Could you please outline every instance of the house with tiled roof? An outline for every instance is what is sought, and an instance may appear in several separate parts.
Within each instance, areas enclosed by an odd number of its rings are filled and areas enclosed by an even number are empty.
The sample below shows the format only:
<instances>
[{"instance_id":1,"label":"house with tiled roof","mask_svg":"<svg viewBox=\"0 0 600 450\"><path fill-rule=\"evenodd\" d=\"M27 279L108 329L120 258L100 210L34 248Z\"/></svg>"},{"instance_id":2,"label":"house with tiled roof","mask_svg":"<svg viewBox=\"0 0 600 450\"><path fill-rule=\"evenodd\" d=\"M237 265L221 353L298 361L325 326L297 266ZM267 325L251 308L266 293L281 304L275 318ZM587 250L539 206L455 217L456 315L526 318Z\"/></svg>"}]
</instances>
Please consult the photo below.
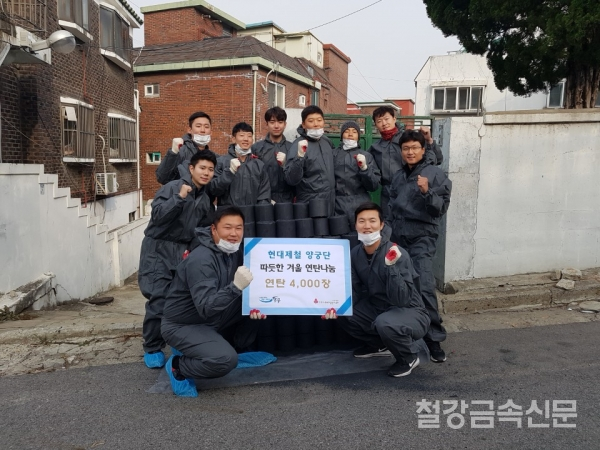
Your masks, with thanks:
<instances>
[{"instance_id":1,"label":"house with tiled roof","mask_svg":"<svg viewBox=\"0 0 600 450\"><path fill-rule=\"evenodd\" d=\"M213 132L210 147L218 153L225 153L230 141L230 132L235 123L244 121L252 125L258 140L266 135L264 112L272 106L280 106L288 112L288 136L292 137L300 121L300 110L311 104L317 104L327 113L345 113L349 58L334 45L320 44L318 55L305 52L306 39L311 39L315 49L316 38L309 33L298 33L299 38L294 37L272 22L247 25L202 0L189 0L141 8L145 22L145 46L139 50L134 69L137 87L141 94L140 147L142 174L142 188L145 199L151 199L159 186L156 180L155 170L174 137L181 137L187 129L187 119L192 112L199 110L207 112L213 120Z\"/></svg>"}]
</instances>

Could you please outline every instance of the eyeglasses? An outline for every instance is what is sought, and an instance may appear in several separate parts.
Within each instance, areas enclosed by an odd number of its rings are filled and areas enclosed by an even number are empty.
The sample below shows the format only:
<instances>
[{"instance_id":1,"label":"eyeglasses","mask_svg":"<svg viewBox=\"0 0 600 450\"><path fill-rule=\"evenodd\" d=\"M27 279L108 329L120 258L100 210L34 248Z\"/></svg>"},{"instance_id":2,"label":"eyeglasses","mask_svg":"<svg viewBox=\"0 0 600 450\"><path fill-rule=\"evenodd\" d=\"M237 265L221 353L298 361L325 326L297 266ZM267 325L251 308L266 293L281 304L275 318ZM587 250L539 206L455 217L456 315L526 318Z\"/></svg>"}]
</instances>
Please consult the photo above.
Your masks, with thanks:
<instances>
[{"instance_id":1,"label":"eyeglasses","mask_svg":"<svg viewBox=\"0 0 600 450\"><path fill-rule=\"evenodd\" d=\"M413 151L415 152L420 150L424 147L418 146L412 146L410 147L402 147L401 150L403 152Z\"/></svg>"}]
</instances>

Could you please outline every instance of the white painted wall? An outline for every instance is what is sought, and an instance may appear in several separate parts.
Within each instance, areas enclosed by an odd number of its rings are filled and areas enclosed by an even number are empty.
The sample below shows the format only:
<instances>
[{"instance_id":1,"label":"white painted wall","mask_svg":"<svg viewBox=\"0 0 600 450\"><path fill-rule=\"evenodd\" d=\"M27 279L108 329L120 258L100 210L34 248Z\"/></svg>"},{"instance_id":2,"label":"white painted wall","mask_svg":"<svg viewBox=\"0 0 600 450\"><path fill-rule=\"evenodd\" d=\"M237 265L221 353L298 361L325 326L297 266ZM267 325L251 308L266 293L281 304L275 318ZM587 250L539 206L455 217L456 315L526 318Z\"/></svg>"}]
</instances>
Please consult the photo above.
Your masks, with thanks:
<instances>
[{"instance_id":1,"label":"white painted wall","mask_svg":"<svg viewBox=\"0 0 600 450\"><path fill-rule=\"evenodd\" d=\"M149 218L145 217L125 226L111 233L106 225L100 224L98 216L90 216L90 208L81 208L79 199L71 199L69 189L58 188L58 176L44 173L41 165L0 164L0 268L0 292L7 292L38 278L44 273L51 272L56 275L57 295L58 302L89 297L117 285L137 270L137 262L144 230Z\"/></svg>"},{"instance_id":2,"label":"white painted wall","mask_svg":"<svg viewBox=\"0 0 600 450\"><path fill-rule=\"evenodd\" d=\"M137 192L123 194L89 203L87 207L90 209L90 214L99 217L101 223L107 225L108 229L112 230L129 223L129 212L137 213L139 198Z\"/></svg>"},{"instance_id":3,"label":"white painted wall","mask_svg":"<svg viewBox=\"0 0 600 450\"><path fill-rule=\"evenodd\" d=\"M456 117L435 121L434 133L441 143L453 188L451 203L446 219L446 231L436 263L436 275L440 284L456 280L548 271L556 268L574 267L582 269L600 266L600 191L597 184L600 171L600 111L548 111L540 111L488 114L484 117Z\"/></svg>"},{"instance_id":4,"label":"white painted wall","mask_svg":"<svg viewBox=\"0 0 600 450\"><path fill-rule=\"evenodd\" d=\"M416 85L416 94L415 115L431 115L433 87L450 86L484 86L482 105L485 112L489 112L542 109L546 107L547 94L542 92L533 94L528 97L519 97L512 94L506 89L501 91L496 88L491 70L487 66L486 57L464 53L455 53L447 55L429 57L427 61L415 79Z\"/></svg>"},{"instance_id":5,"label":"white painted wall","mask_svg":"<svg viewBox=\"0 0 600 450\"><path fill-rule=\"evenodd\" d=\"M276 37L275 43L274 47L292 57L299 57L307 59L316 66L323 69L324 58L323 47L323 43L312 34L308 33L308 34L288 36L280 36ZM318 52L322 55L321 62L318 61Z\"/></svg>"}]
</instances>

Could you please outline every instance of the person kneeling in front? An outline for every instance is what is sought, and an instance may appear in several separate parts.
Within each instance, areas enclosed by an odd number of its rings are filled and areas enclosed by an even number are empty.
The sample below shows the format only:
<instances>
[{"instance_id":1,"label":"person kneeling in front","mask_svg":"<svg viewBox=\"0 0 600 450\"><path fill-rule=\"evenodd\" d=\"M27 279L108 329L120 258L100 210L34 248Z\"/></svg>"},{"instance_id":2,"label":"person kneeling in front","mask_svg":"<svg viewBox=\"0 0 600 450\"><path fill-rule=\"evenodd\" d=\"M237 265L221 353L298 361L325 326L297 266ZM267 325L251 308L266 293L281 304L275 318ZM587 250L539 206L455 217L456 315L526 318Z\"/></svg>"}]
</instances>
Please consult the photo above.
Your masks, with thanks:
<instances>
[{"instance_id":1,"label":"person kneeling in front","mask_svg":"<svg viewBox=\"0 0 600 450\"><path fill-rule=\"evenodd\" d=\"M257 310L252 311L250 317L241 316L242 292L254 278L249 269L242 265L242 257L239 247L243 237L244 215L238 207L226 207L217 209L211 227L197 229L197 246L178 267L169 292L164 310L161 330L164 339L173 349L173 354L165 364L174 394L185 397L198 397L193 378L214 378L224 376L236 367L238 359L236 349L246 348L255 340L258 329L258 321L248 319L262 319L266 317Z\"/></svg>"},{"instance_id":2,"label":"person kneeling in front","mask_svg":"<svg viewBox=\"0 0 600 450\"><path fill-rule=\"evenodd\" d=\"M353 355L358 358L393 355L397 360L389 369L388 376L401 377L409 375L420 363L418 352L425 347L424 342L418 342L426 335L430 322L429 316L422 300L417 275L407 252L380 234L384 226L382 210L376 203L368 202L360 205L355 212L356 229L362 245L358 245L351 250L351 264L353 299L353 316L339 318L342 328L352 336L367 344L355 350ZM335 310L329 309L323 319L337 318Z\"/></svg>"}]
</instances>

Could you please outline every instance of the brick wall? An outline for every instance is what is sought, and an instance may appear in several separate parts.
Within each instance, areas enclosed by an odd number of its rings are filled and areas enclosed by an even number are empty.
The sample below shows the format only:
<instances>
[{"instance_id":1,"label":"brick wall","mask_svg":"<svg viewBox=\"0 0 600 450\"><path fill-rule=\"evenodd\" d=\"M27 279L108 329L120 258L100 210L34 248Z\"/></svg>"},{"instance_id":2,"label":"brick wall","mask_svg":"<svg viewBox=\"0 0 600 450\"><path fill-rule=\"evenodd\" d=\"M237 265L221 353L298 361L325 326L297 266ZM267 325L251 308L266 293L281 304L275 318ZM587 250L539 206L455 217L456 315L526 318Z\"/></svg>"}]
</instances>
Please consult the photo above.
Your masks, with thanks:
<instances>
[{"instance_id":1,"label":"brick wall","mask_svg":"<svg viewBox=\"0 0 600 450\"><path fill-rule=\"evenodd\" d=\"M193 8L170 9L162 11L152 12L144 14L144 41L146 46L161 44L169 44L201 40L207 37L218 37L223 36L223 24L212 17ZM237 34L237 30L230 30L233 37Z\"/></svg>"},{"instance_id":2,"label":"brick wall","mask_svg":"<svg viewBox=\"0 0 600 450\"><path fill-rule=\"evenodd\" d=\"M141 94L140 103L142 110L140 121L140 147L143 199L153 198L160 184L156 181L155 171L158 165L147 163L147 152L160 152L163 156L170 147L173 138L182 136L187 132L188 126L187 118L194 112L200 110L209 114L212 120L212 135L209 147L218 154L225 153L231 140L231 130L236 123L244 121L252 125L252 110L253 74L250 67L241 68L178 72L162 72L151 74L137 74L136 79ZM265 84L267 71L260 68L258 73L256 121L255 131L256 139L264 138L267 132L264 117L265 111L269 108L268 95L260 86ZM275 79L271 73L269 80L285 85L286 108L300 108L298 101L299 95L304 94L310 101L310 88L294 81L280 76ZM144 84L160 84L160 97L144 97ZM287 124L295 128L298 124Z\"/></svg>"},{"instance_id":3,"label":"brick wall","mask_svg":"<svg viewBox=\"0 0 600 450\"><path fill-rule=\"evenodd\" d=\"M70 97L94 106L94 124L96 136L101 135L108 144L108 112L118 113L135 119L133 70L123 70L102 56L98 47L99 40L99 5L90 1L89 22L89 31L95 38L88 44L80 43L71 54L63 55L52 51L52 65L36 64L4 66L0 68L0 101L2 105L2 161L6 163L25 163L44 164L46 173L58 174L60 187L70 187L74 197L93 199L95 190L94 173L105 172L102 156L102 140L95 137L95 163L83 164L64 163L62 157L60 97ZM108 161L108 148L105 148L106 172L116 172L120 195L137 189L136 163L131 163L111 165ZM48 34L58 29L56 2L48 2ZM125 45L131 47L132 42Z\"/></svg>"},{"instance_id":4,"label":"brick wall","mask_svg":"<svg viewBox=\"0 0 600 450\"><path fill-rule=\"evenodd\" d=\"M348 65L351 60L332 44L324 44L324 65L329 81L329 90L326 108L326 113L346 114L347 110L348 74Z\"/></svg>"}]
</instances>

